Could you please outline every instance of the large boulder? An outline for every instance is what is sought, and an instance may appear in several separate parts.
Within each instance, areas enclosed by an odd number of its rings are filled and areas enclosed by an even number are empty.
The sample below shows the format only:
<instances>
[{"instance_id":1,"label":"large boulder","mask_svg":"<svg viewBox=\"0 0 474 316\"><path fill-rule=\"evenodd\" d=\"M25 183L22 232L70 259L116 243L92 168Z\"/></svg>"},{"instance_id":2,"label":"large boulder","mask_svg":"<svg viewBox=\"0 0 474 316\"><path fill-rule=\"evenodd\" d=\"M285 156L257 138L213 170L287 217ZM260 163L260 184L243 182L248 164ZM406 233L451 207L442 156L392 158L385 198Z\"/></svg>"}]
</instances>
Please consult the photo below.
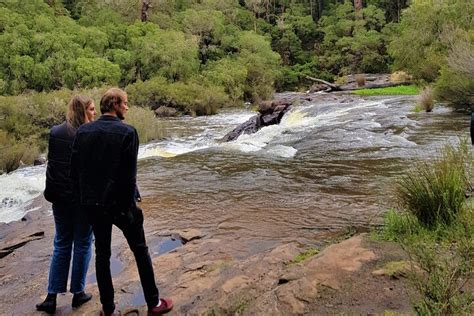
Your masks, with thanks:
<instances>
[{"instance_id":1,"label":"large boulder","mask_svg":"<svg viewBox=\"0 0 474 316\"><path fill-rule=\"evenodd\" d=\"M237 127L222 138L222 141L226 142L235 140L242 134L251 134L256 132L263 127L266 126L278 124L280 123L283 116L291 107L291 102L287 100L274 100L272 101L263 101L259 104L258 111L259 113Z\"/></svg>"},{"instance_id":2,"label":"large boulder","mask_svg":"<svg viewBox=\"0 0 474 316\"><path fill-rule=\"evenodd\" d=\"M168 117L177 116L178 113L176 109L171 107L163 106L161 106L154 110L156 116L159 117Z\"/></svg>"},{"instance_id":3,"label":"large boulder","mask_svg":"<svg viewBox=\"0 0 474 316\"><path fill-rule=\"evenodd\" d=\"M33 164L34 166L41 165L45 164L46 162L46 157L43 156L39 156L41 157L37 157L34 161Z\"/></svg>"}]
</instances>

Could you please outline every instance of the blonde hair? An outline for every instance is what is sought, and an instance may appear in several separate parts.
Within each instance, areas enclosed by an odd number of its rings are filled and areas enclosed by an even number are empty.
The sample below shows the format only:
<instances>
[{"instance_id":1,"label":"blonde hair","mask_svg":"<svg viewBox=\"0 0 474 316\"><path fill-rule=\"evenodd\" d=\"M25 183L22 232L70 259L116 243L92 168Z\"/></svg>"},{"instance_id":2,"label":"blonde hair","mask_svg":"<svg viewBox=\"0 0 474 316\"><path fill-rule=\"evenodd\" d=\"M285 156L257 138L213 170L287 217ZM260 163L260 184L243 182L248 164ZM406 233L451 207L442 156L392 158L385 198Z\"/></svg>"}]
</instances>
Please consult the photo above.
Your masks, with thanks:
<instances>
[{"instance_id":1,"label":"blonde hair","mask_svg":"<svg viewBox=\"0 0 474 316\"><path fill-rule=\"evenodd\" d=\"M68 107L68 111L66 117L67 122L74 130L78 128L86 122L86 110L89 105L93 102L92 98L85 96L80 95L78 96L74 96L69 103Z\"/></svg>"},{"instance_id":2,"label":"blonde hair","mask_svg":"<svg viewBox=\"0 0 474 316\"><path fill-rule=\"evenodd\" d=\"M125 99L127 95L126 92L118 88L111 88L105 92L100 101L100 109L102 114L109 112L112 110L115 104L121 104Z\"/></svg>"}]
</instances>

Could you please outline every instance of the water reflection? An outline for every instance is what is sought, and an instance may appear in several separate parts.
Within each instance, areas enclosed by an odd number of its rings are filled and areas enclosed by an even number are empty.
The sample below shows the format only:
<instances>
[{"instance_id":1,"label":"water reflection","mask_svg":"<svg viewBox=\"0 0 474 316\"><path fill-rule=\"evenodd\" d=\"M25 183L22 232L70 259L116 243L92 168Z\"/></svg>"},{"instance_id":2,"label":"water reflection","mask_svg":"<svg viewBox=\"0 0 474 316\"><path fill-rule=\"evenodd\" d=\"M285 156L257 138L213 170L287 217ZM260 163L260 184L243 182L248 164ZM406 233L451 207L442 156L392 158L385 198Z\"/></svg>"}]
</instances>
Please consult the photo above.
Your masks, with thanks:
<instances>
[{"instance_id":1,"label":"water reflection","mask_svg":"<svg viewBox=\"0 0 474 316\"><path fill-rule=\"evenodd\" d=\"M115 256L111 256L110 261L110 268L111 276L113 277L118 275L124 269L124 265L122 261ZM97 282L96 276L95 269L94 270L88 273L86 280L86 284L95 283Z\"/></svg>"},{"instance_id":2,"label":"water reflection","mask_svg":"<svg viewBox=\"0 0 474 316\"><path fill-rule=\"evenodd\" d=\"M151 254L154 256L162 255L171 251L183 245L182 239L171 237L169 238L165 238L160 242L153 242L154 246L151 247Z\"/></svg>"}]
</instances>

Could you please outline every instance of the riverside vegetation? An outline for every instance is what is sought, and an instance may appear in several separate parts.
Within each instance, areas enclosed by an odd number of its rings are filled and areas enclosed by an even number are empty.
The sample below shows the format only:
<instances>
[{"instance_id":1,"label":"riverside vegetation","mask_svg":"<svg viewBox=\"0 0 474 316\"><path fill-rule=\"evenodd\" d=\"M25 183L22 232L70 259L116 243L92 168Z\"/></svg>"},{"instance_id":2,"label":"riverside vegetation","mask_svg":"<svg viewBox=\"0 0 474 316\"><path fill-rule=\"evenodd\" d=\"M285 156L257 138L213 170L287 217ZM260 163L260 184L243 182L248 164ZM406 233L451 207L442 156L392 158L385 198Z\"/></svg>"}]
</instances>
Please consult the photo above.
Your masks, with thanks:
<instances>
[{"instance_id":1,"label":"riverside vegetation","mask_svg":"<svg viewBox=\"0 0 474 316\"><path fill-rule=\"evenodd\" d=\"M72 93L96 94L108 86L120 86L128 92L133 115L141 125L139 132L143 142L161 136L151 111L162 105L172 107L185 114L204 115L216 113L223 106L234 106L269 98L276 91L308 89L307 75L335 82L349 74L376 73L404 70L421 86L431 85L436 99L446 101L458 108L467 108L474 103L471 91L474 87L473 24L474 6L465 0L452 1L404 0L395 2L383 0L350 1L326 0L263 1L259 0L117 0L113 1L97 0L4 0L0 9L0 126L0 172L13 171L21 162L28 163L40 152L44 152L49 127L63 120L65 104Z\"/></svg>"},{"instance_id":2,"label":"riverside vegetation","mask_svg":"<svg viewBox=\"0 0 474 316\"><path fill-rule=\"evenodd\" d=\"M417 163L396 183L394 191L400 209L387 212L385 219L385 225L378 237L399 243L406 252L410 260L408 277L412 285L410 290L414 292L412 304L415 312L420 315L453 315L472 314L474 310L474 296L472 290L472 284L474 273L474 205L471 198L467 199L472 193L472 177L473 159L469 143L464 138L458 147L446 146L439 155L430 162L421 161Z\"/></svg>"}]
</instances>

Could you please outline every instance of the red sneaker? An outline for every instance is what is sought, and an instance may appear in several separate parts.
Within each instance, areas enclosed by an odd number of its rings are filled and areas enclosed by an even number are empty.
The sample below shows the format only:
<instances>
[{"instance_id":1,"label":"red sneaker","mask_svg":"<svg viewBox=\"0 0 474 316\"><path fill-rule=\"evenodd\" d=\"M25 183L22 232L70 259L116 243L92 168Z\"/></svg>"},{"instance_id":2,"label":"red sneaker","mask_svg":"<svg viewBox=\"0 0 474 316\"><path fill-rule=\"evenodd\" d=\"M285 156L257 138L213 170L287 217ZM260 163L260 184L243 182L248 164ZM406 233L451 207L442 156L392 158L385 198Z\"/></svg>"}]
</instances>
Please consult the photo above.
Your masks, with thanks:
<instances>
[{"instance_id":1,"label":"red sneaker","mask_svg":"<svg viewBox=\"0 0 474 316\"><path fill-rule=\"evenodd\" d=\"M173 303L171 299L162 299L164 298L160 299L161 304L158 306L153 307L148 309L148 316L152 316L165 314L172 310L173 308Z\"/></svg>"}]
</instances>

